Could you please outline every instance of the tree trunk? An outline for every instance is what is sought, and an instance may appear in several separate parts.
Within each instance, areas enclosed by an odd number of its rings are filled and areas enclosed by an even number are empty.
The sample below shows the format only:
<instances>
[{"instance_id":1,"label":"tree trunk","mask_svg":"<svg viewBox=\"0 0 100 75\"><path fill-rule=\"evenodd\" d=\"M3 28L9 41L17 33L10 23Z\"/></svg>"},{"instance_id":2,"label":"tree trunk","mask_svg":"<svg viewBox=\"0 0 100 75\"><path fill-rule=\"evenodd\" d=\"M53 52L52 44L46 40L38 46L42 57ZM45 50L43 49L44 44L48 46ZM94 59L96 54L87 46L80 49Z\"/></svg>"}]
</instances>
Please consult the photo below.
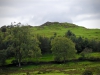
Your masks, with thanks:
<instances>
[{"instance_id":1,"label":"tree trunk","mask_svg":"<svg viewBox=\"0 0 100 75\"><path fill-rule=\"evenodd\" d=\"M63 62L65 63L66 62L66 58L65 56Z\"/></svg>"},{"instance_id":2,"label":"tree trunk","mask_svg":"<svg viewBox=\"0 0 100 75\"><path fill-rule=\"evenodd\" d=\"M21 63L19 61L19 67L21 67Z\"/></svg>"},{"instance_id":3,"label":"tree trunk","mask_svg":"<svg viewBox=\"0 0 100 75\"><path fill-rule=\"evenodd\" d=\"M19 57L18 62L18 66L21 67L21 61Z\"/></svg>"},{"instance_id":4,"label":"tree trunk","mask_svg":"<svg viewBox=\"0 0 100 75\"><path fill-rule=\"evenodd\" d=\"M19 67L21 67L21 53L19 53L18 64Z\"/></svg>"}]
</instances>

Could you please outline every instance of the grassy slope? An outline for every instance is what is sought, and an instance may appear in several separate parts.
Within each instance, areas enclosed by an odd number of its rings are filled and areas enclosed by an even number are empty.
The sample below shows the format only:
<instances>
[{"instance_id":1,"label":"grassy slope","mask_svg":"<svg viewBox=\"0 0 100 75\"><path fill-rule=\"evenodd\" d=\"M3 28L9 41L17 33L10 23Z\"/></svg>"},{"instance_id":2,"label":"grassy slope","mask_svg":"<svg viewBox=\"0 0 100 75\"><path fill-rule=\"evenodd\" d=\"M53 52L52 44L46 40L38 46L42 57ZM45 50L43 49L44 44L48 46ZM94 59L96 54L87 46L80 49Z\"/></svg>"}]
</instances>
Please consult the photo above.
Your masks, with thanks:
<instances>
[{"instance_id":1,"label":"grassy slope","mask_svg":"<svg viewBox=\"0 0 100 75\"><path fill-rule=\"evenodd\" d=\"M50 37L54 35L54 33L57 33L57 36L64 36L65 32L68 32L66 31L71 30L77 37L80 36L85 37L83 38L93 39L100 40L100 29L87 29L83 27L77 26L73 24L65 23L56 23L58 24L54 23L52 23L48 25L38 26L36 27L32 27L30 30L32 34L38 34L44 36Z\"/></svg>"}]
</instances>

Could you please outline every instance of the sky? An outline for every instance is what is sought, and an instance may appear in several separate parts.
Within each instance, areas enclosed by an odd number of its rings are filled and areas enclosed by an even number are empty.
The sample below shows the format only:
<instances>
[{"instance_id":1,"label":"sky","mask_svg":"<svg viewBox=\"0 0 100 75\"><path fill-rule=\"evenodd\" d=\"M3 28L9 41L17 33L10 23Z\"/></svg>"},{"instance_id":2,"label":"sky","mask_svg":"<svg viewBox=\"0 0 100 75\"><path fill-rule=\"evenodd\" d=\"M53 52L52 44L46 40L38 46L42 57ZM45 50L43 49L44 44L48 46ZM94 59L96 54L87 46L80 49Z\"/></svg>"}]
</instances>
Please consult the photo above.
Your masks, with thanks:
<instances>
[{"instance_id":1,"label":"sky","mask_svg":"<svg viewBox=\"0 0 100 75\"><path fill-rule=\"evenodd\" d=\"M15 23L21 22L23 24L28 24L33 26L37 26L41 25L46 22L48 21L51 22L66 22L71 23L88 28L99 28L100 30L100 0L0 0L0 27L4 25L10 25L11 23L12 21L12 23L17 22Z\"/></svg>"}]
</instances>

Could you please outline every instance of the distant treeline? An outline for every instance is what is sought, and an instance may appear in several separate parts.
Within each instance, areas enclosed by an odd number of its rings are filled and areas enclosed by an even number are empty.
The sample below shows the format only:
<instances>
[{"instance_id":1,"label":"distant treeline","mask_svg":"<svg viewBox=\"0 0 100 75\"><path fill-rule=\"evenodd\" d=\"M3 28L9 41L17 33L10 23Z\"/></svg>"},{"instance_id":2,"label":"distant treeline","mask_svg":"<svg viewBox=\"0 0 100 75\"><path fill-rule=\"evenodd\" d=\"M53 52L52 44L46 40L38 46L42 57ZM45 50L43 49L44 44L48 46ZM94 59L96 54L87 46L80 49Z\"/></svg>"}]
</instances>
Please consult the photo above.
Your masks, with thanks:
<instances>
[{"instance_id":1,"label":"distant treeline","mask_svg":"<svg viewBox=\"0 0 100 75\"><path fill-rule=\"evenodd\" d=\"M44 54L50 53L49 54L53 53L54 57L54 60L57 61L64 61L68 59L66 58L69 58L76 53L79 54L83 52L85 53L88 52L100 52L100 41L95 41L95 39L93 40L88 40L86 37L85 39L80 36L81 37L76 37L76 35L72 32L70 30L66 31L65 35L61 36L57 36L57 32L56 34L55 32L53 36L49 38L45 36L41 36L37 34L38 35L32 35L30 32L30 27L32 26L26 26L18 25L19 24L15 25L3 26L0 28L0 65L6 64L5 63L5 61L10 58L12 57L16 59L19 64L19 66L21 66L21 62L23 58L37 58ZM16 60L12 60L13 63Z\"/></svg>"}]
</instances>

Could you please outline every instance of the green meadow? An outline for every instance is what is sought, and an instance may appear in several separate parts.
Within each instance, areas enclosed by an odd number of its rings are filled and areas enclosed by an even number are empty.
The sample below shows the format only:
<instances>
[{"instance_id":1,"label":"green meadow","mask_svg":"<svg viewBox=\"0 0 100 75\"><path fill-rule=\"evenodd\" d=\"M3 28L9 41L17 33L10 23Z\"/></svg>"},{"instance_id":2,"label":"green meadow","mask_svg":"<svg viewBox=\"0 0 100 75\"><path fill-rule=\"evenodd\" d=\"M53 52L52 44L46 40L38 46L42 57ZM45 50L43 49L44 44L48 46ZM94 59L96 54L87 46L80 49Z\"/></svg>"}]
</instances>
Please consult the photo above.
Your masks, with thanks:
<instances>
[{"instance_id":1,"label":"green meadow","mask_svg":"<svg viewBox=\"0 0 100 75\"><path fill-rule=\"evenodd\" d=\"M16 66L3 68L2 74L0 75L82 75L84 71L88 70L93 72L93 75L98 75L100 72L100 61L91 61L85 60L87 61L69 61L65 63L57 63L59 64L55 63L51 63L39 64L35 64L23 65L20 67L18 67ZM42 57L40 57L38 62L49 62L54 60L52 55L48 54L43 55ZM91 53L88 55L85 56L88 58L94 57L96 58L100 58L100 53L96 52L97 53ZM81 57L81 55L79 54L77 54L76 57L74 57L74 59L76 58L77 59ZM10 64L12 59L13 58L9 59L5 62L8 63ZM36 59L32 59L34 63L36 60Z\"/></svg>"}]
</instances>

